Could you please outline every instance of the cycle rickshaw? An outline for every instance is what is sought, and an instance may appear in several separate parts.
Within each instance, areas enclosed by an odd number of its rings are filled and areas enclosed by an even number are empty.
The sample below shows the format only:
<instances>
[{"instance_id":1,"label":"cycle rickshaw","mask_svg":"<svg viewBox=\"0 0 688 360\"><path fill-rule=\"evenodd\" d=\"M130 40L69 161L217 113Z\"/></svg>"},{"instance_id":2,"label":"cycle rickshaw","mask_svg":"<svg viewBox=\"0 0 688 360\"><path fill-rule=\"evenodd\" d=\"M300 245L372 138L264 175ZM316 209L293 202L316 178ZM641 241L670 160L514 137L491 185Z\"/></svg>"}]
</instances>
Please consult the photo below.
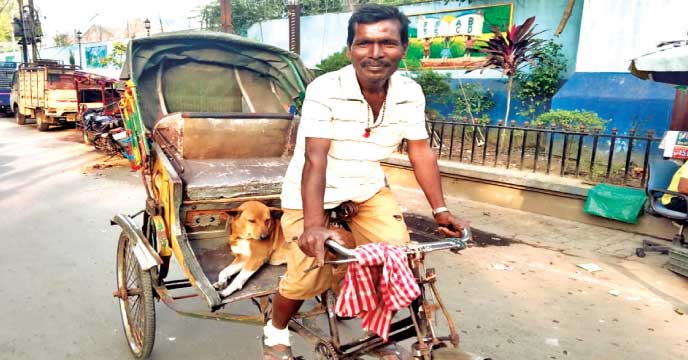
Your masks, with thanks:
<instances>
[{"instance_id":1,"label":"cycle rickshaw","mask_svg":"<svg viewBox=\"0 0 688 360\"><path fill-rule=\"evenodd\" d=\"M223 299L212 284L232 259L227 239L231 226L230 210L248 200L257 200L278 208L281 184L295 141L299 103L312 76L295 54L229 34L190 32L167 34L131 40L122 74L126 88L120 107L125 120L131 164L140 173L147 195L144 209L134 215L116 215L111 221L122 228L117 251L117 288L113 294L118 300L126 339L134 358L147 358L151 353L155 337L155 300L160 301L180 314L211 319L234 321L263 325L271 315L270 296L276 292L278 282L286 267L266 265L239 291ZM417 359L457 359L458 334L437 290L434 270L424 268L424 256L429 250L463 250L470 235L467 231L464 238L409 245L407 254L424 293L409 307L408 315L392 324L390 340L416 339L412 349ZM315 306L300 313L291 320L290 329L314 345L316 356L325 359L356 359L384 345L378 336L364 336L345 344L341 339L333 309L335 299L331 291L319 298ZM204 311L189 311L180 306L181 300L198 296L208 305ZM231 313L232 304L240 301L252 301L258 311L253 315ZM438 336L434 315L439 310L448 321L449 336ZM184 279L167 279L172 255L183 271ZM313 329L304 319L326 316L329 330ZM350 261L351 251L334 245L329 248L346 261ZM195 294L177 295L178 289L195 289ZM133 220L142 215L142 226Z\"/></svg>"}]
</instances>

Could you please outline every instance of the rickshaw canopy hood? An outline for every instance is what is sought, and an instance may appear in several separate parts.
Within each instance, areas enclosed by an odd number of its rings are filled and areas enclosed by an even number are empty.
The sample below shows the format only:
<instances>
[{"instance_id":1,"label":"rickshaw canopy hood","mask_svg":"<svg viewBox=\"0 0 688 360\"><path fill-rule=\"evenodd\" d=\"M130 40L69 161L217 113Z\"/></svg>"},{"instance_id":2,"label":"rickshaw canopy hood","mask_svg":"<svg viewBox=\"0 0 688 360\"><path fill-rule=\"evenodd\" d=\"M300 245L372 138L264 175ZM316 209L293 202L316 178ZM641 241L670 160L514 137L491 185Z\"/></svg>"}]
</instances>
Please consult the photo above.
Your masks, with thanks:
<instances>
[{"instance_id":1,"label":"rickshaw canopy hood","mask_svg":"<svg viewBox=\"0 0 688 360\"><path fill-rule=\"evenodd\" d=\"M161 115L165 113L164 105L158 101L161 78L160 73L166 71L169 64L184 64L186 71L211 67L218 69L226 68L251 71L262 77L270 79L277 86L291 99L296 99L305 92L305 87L312 79L313 75L302 63L297 55L281 49L231 34L212 32L185 31L162 34L131 40L128 46L127 54L120 78L124 80L132 80L140 90L138 91L142 118L146 127L151 128ZM168 82L164 86L173 87L176 94L184 94L185 81ZM189 82L193 81L193 74L189 74Z\"/></svg>"}]
</instances>

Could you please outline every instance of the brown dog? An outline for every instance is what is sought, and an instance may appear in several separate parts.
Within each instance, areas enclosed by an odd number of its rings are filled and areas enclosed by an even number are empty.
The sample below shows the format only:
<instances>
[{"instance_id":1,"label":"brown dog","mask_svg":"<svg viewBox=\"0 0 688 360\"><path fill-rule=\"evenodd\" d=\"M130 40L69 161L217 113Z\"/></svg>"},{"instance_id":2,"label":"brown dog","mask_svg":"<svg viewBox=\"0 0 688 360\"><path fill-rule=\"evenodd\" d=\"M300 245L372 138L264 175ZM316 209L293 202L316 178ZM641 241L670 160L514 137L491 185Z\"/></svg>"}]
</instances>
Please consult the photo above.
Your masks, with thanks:
<instances>
[{"instance_id":1,"label":"brown dog","mask_svg":"<svg viewBox=\"0 0 688 360\"><path fill-rule=\"evenodd\" d=\"M228 212L233 215L229 240L230 247L234 257L233 262L219 273L218 280L213 286L217 289L223 289L220 293L221 297L226 297L243 287L250 277L263 265L268 262L272 265L278 265L286 262L286 256L284 248L284 238L279 220L273 218L272 213L280 210L269 207L258 201L248 201ZM234 274L239 274L228 284L229 280Z\"/></svg>"}]
</instances>

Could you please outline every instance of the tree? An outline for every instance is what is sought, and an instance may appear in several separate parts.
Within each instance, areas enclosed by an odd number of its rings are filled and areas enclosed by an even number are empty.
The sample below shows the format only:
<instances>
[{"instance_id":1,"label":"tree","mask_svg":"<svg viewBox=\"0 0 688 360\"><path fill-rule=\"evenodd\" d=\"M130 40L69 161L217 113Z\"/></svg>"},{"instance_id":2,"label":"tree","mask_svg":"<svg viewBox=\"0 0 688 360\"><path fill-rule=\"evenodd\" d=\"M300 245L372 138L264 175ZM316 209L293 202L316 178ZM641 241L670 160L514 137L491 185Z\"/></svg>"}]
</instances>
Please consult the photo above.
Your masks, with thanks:
<instances>
[{"instance_id":1,"label":"tree","mask_svg":"<svg viewBox=\"0 0 688 360\"><path fill-rule=\"evenodd\" d=\"M485 89L478 83L466 83L460 82L457 91L457 95L455 98L453 115L459 118L469 118L473 124L480 123L489 123L488 113L496 104L493 98L494 94L489 89Z\"/></svg>"},{"instance_id":2,"label":"tree","mask_svg":"<svg viewBox=\"0 0 688 360\"><path fill-rule=\"evenodd\" d=\"M426 107L432 104L444 105L449 104L454 96L450 83L450 78L449 74L443 74L430 70L422 70L417 72L412 73L411 77L421 86L426 100Z\"/></svg>"},{"instance_id":3,"label":"tree","mask_svg":"<svg viewBox=\"0 0 688 360\"><path fill-rule=\"evenodd\" d=\"M346 49L344 49L339 52L333 54L322 60L316 67L319 74L322 74L338 70L350 64L350 60L346 57Z\"/></svg>"},{"instance_id":4,"label":"tree","mask_svg":"<svg viewBox=\"0 0 688 360\"><path fill-rule=\"evenodd\" d=\"M524 107L519 114L525 117L535 118L536 114L544 110L545 107L558 90L563 80L563 74L566 70L566 59L562 52L562 46L552 40L547 40L537 49L533 53L534 62L528 71L523 71L516 74L515 78L517 86L515 96L520 100Z\"/></svg>"},{"instance_id":5,"label":"tree","mask_svg":"<svg viewBox=\"0 0 688 360\"><path fill-rule=\"evenodd\" d=\"M12 40L12 15L16 13L17 1L13 0L6 0L0 7L0 42L6 42Z\"/></svg>"},{"instance_id":6,"label":"tree","mask_svg":"<svg viewBox=\"0 0 688 360\"><path fill-rule=\"evenodd\" d=\"M266 20L286 17L286 7L282 0L268 0L264 1L244 0L236 0L232 2L232 23L236 33L246 37L249 27L255 23ZM303 0L301 11L302 16L314 15L332 12L339 12L343 11L347 8L341 0ZM204 29L215 31L221 31L221 13L219 0L215 0L211 3L200 8L200 16L199 14Z\"/></svg>"},{"instance_id":7,"label":"tree","mask_svg":"<svg viewBox=\"0 0 688 360\"><path fill-rule=\"evenodd\" d=\"M122 67L127 50L127 45L123 43L119 42L114 42L112 45L112 50L110 54L102 59L102 63L106 65L111 65L115 67L121 68Z\"/></svg>"},{"instance_id":8,"label":"tree","mask_svg":"<svg viewBox=\"0 0 688 360\"><path fill-rule=\"evenodd\" d=\"M485 48L480 49L480 51L487 54L485 62L477 68L482 70L492 68L501 69L503 75L508 77L507 88L507 98L506 111L504 122L508 124L514 76L526 65L534 62L533 54L538 48L543 41L534 37L542 32L534 33L534 26L535 17L529 17L522 25L513 25L504 35L498 26L494 26L492 30L495 36L489 40Z\"/></svg>"},{"instance_id":9,"label":"tree","mask_svg":"<svg viewBox=\"0 0 688 360\"><path fill-rule=\"evenodd\" d=\"M249 28L252 24L263 20L282 17L286 10L282 2L263 1L259 2L253 1L232 1L232 23L236 34L246 35ZM204 30L221 31L221 13L219 0L214 0L213 3L206 5L201 8L200 15Z\"/></svg>"},{"instance_id":10,"label":"tree","mask_svg":"<svg viewBox=\"0 0 688 360\"><path fill-rule=\"evenodd\" d=\"M69 35L65 33L64 33L59 33L54 36L53 39L55 46L60 47L70 46Z\"/></svg>"},{"instance_id":11,"label":"tree","mask_svg":"<svg viewBox=\"0 0 688 360\"><path fill-rule=\"evenodd\" d=\"M253 24L265 20L282 18L286 17L286 7L283 0L265 0L261 1L249 0L234 0L232 3L232 22L235 33L243 36L247 36L248 28ZM312 0L302 0L301 15L306 16L337 12L352 11L356 6L367 3L379 3L391 5L403 5L428 1L426 0ZM199 15L203 29L214 31L221 31L221 16L219 0L213 0L213 2L201 7ZM472 0L458 0L462 3L466 3L470 4Z\"/></svg>"}]
</instances>

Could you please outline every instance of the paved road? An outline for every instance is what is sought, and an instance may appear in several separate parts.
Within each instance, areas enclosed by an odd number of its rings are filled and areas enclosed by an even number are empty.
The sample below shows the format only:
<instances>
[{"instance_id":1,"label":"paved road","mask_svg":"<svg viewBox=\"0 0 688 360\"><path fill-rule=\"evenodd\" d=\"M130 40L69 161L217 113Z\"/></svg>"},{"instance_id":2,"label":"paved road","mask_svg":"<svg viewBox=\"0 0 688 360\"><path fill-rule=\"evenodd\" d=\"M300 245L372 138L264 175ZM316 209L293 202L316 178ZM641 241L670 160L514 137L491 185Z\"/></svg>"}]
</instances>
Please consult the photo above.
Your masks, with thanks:
<instances>
[{"instance_id":1,"label":"paved road","mask_svg":"<svg viewBox=\"0 0 688 360\"><path fill-rule=\"evenodd\" d=\"M602 251L596 239L607 242L620 241L625 235L545 217L450 198L450 206L462 210L480 229L519 239L508 246L467 249L462 255L442 254L431 257L431 264L439 269L441 289L461 331L465 349L500 359L678 359L688 354L688 317L674 312L676 305L685 306L688 282L661 269L662 257L650 254L643 262L617 256L615 251ZM115 286L115 253L118 231L107 223L115 212L134 213L143 206L144 194L139 178L120 162L105 162L103 157L79 142L79 133L72 129L56 129L40 134L33 125L16 126L11 119L0 118L0 232L1 236L0 267L0 359L131 359L122 334L117 305L111 294ZM157 310L157 339L152 359L259 359L258 327L181 317L158 303ZM420 193L400 190L405 208L428 212ZM575 263L596 262L604 269L592 275L576 267ZM115 165L105 169L93 169L96 164ZM581 244L589 244L590 251L580 251ZM620 296L610 296L609 290L619 290ZM302 344L297 348L306 356L306 349Z\"/></svg>"},{"instance_id":2,"label":"paved road","mask_svg":"<svg viewBox=\"0 0 688 360\"><path fill-rule=\"evenodd\" d=\"M0 259L0 359L131 359L122 332L118 309L111 294L115 287L115 253L118 230L109 225L109 220L116 212L133 213L143 207L144 193L137 176L121 164L102 170L92 169L93 164L101 164L104 157L79 142L79 133L73 129L56 129L43 133L37 131L34 125L16 126L10 118L0 118L0 226L2 237ZM153 359L223 359L258 358L258 328L183 317L158 304L158 330Z\"/></svg>"}]
</instances>

